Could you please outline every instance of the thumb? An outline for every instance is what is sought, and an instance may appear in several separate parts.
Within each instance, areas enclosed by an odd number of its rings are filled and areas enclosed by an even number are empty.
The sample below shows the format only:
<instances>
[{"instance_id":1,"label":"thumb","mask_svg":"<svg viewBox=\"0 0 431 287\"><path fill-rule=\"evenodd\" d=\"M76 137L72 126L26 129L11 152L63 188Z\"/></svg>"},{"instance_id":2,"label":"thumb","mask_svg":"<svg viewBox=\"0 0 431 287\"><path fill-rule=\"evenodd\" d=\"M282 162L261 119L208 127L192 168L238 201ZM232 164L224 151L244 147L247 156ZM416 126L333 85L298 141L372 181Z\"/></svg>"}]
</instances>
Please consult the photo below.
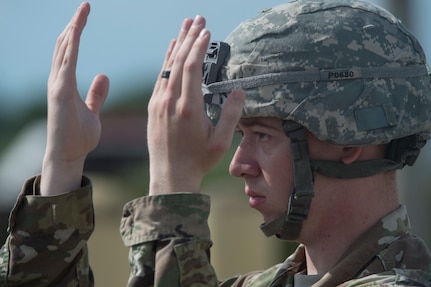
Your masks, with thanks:
<instances>
[{"instance_id":1,"label":"thumb","mask_svg":"<svg viewBox=\"0 0 431 287\"><path fill-rule=\"evenodd\" d=\"M86 98L86 104L89 109L96 114L99 115L101 109L107 97L109 89L109 79L106 75L102 74L98 74L94 79L91 85Z\"/></svg>"},{"instance_id":2,"label":"thumb","mask_svg":"<svg viewBox=\"0 0 431 287\"><path fill-rule=\"evenodd\" d=\"M215 138L222 139L222 138L229 139L231 142L236 127L238 122L241 117L245 101L246 94L244 90L240 89L231 92L228 96L224 106L219 120L215 129Z\"/></svg>"}]
</instances>

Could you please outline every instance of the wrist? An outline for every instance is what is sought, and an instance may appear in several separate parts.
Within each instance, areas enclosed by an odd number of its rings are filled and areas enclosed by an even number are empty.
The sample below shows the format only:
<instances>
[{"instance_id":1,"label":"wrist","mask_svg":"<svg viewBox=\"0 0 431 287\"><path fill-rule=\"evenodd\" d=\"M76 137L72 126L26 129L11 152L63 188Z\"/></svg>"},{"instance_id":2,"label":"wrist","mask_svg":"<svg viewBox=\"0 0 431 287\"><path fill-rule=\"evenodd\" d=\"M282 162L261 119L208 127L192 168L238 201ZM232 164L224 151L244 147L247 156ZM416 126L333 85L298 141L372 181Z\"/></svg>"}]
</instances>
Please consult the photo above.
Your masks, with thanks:
<instances>
[{"instance_id":1,"label":"wrist","mask_svg":"<svg viewBox=\"0 0 431 287\"><path fill-rule=\"evenodd\" d=\"M177 174L171 175L164 173L155 173L150 171L149 195L171 194L174 193L189 193L191 192L196 193L200 192L200 189L203 177L196 175L186 174L188 175Z\"/></svg>"},{"instance_id":2,"label":"wrist","mask_svg":"<svg viewBox=\"0 0 431 287\"><path fill-rule=\"evenodd\" d=\"M72 161L52 160L54 159L45 158L43 162L41 177L40 188L40 194L43 196L49 196L56 195L68 192L80 188L82 179L85 159L80 159Z\"/></svg>"}]
</instances>

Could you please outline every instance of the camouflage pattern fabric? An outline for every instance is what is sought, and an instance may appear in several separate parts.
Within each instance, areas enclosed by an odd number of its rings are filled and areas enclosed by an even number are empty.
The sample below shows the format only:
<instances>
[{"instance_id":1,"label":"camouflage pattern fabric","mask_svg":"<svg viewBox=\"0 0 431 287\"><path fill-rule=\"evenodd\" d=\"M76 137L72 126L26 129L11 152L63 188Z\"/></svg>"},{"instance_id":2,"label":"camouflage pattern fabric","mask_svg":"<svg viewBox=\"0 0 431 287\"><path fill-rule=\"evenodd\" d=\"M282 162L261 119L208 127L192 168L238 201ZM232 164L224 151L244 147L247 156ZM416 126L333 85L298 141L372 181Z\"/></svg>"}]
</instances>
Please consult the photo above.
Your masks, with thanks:
<instances>
[{"instance_id":1,"label":"camouflage pattern fabric","mask_svg":"<svg viewBox=\"0 0 431 287\"><path fill-rule=\"evenodd\" d=\"M386 143L391 140L423 132L428 134L431 129L431 77L424 52L420 44L398 19L384 9L360 0L297 0L268 9L255 17L241 23L224 41L230 45L230 53L221 72L223 81L204 86L204 93L216 95L227 93L238 88L243 88L247 93L243 117L275 117L296 122L304 126L321 140L340 145L361 145ZM217 117L220 110L218 106L223 99L216 98L208 107L209 117Z\"/></svg>"},{"instance_id":2,"label":"camouflage pattern fabric","mask_svg":"<svg viewBox=\"0 0 431 287\"><path fill-rule=\"evenodd\" d=\"M233 277L219 282L210 263L210 248L212 244L207 220L209 213L210 200L208 196L199 194L173 194L139 198L126 204L120 228L125 244L130 247L130 257L131 273L128 286L231 286L253 287L270 286L294 286L294 274L306 271L304 246L300 245L296 251L284 262L266 270ZM11 214L10 225L10 235L7 242L0 251L0 286L95 286L88 260L86 243L94 227L94 218L91 194L91 183L84 177L82 189L54 197L33 196L33 191L37 190L38 180L33 178L27 182ZM423 242L410 233L410 227L405 208L402 206L384 218L357 240L345 254L338 264L317 282L313 287L334 286L431 286L431 256Z\"/></svg>"},{"instance_id":3,"label":"camouflage pattern fabric","mask_svg":"<svg viewBox=\"0 0 431 287\"><path fill-rule=\"evenodd\" d=\"M9 236L5 244L0 251L0 287L23 286L60 286L64 287L81 286L94 286L93 274L89 266L88 257L87 242L94 228L94 212L92 202L91 182L85 177L82 181L82 189L56 196L45 197L34 195L39 188L40 177L35 177L26 182L14 208L11 212L9 226Z\"/></svg>"},{"instance_id":4,"label":"camouflage pattern fabric","mask_svg":"<svg viewBox=\"0 0 431 287\"><path fill-rule=\"evenodd\" d=\"M130 247L130 262L132 270L128 286L191 286L256 287L269 286L276 287L287 286L294 287L294 274L306 272L304 245L300 245L296 251L283 263L262 272L255 272L219 281L210 263L210 235L207 223L209 208L209 196L198 194L172 194L140 198L126 204L120 230L126 245ZM401 207L382 219L355 242L336 265L312 287L357 286L431 286L431 256L423 241L411 234L409 220L404 206Z\"/></svg>"},{"instance_id":5,"label":"camouflage pattern fabric","mask_svg":"<svg viewBox=\"0 0 431 287\"><path fill-rule=\"evenodd\" d=\"M217 279L214 271L209 261L208 253L211 246L210 233L207 223L210 202L208 196L192 194L168 194L166 195L144 197L136 199L125 205L120 229L125 245L130 247L129 261L132 269L128 286L217 286Z\"/></svg>"}]
</instances>

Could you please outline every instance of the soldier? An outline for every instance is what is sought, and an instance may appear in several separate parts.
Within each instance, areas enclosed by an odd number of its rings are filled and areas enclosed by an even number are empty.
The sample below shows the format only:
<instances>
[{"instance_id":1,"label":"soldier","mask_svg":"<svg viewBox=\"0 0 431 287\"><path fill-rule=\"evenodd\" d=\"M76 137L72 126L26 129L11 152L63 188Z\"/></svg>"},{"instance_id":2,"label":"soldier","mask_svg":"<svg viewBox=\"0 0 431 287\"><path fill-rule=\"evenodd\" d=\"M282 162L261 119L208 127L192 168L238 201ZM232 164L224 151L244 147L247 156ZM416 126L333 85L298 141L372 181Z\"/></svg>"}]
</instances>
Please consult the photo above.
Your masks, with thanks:
<instances>
[{"instance_id":1,"label":"soldier","mask_svg":"<svg viewBox=\"0 0 431 287\"><path fill-rule=\"evenodd\" d=\"M184 21L177 39L171 43L149 105L148 140L150 159L149 195L126 203L120 229L125 243L130 249L131 274L129 286L431 286L431 256L423 241L411 233L406 208L399 203L396 185L396 170L413 164L431 131L431 78L423 50L418 42L395 17L383 9L365 2L348 0L299 0L272 8L239 25L224 42L213 42L207 52L210 35L201 16ZM13 282L53 282L91 284L92 280L86 259L85 242L92 230L91 185L86 177L81 180L83 159L97 140L97 135L87 133L78 126L71 126L73 146L64 141L68 136L55 127L71 122L67 112L78 122L85 119L72 110L61 91L70 92L62 80L74 77L74 62L65 61L76 56L79 32L69 35L69 43L58 44L50 79L49 108L50 135L39 189L38 178L28 182L12 215L11 232L3 265L11 268L1 277ZM199 193L203 177L221 158L229 147L235 129L243 136L230 165L230 174L243 178L250 205L261 213L263 218L262 230L266 235L299 242L298 249L283 262L266 270L220 280L211 266L209 252L212 244L207 223L210 198ZM97 131L97 115L107 91L107 77L98 76L81 110L90 111ZM41 267L35 271L31 267L42 258L56 262L54 271ZM78 190L53 197L36 197L29 195L40 190L43 195L57 194L72 189ZM87 14L80 11L75 18L77 25L81 30ZM35 245L31 234L43 234L44 246ZM78 215L73 220L59 209L68 202L68 213ZM29 222L24 215L31 213L41 216ZM204 79L202 84L201 78L204 59ZM62 50L69 45L75 49ZM207 115L216 118L215 124ZM207 114L202 108L206 104Z\"/></svg>"}]
</instances>

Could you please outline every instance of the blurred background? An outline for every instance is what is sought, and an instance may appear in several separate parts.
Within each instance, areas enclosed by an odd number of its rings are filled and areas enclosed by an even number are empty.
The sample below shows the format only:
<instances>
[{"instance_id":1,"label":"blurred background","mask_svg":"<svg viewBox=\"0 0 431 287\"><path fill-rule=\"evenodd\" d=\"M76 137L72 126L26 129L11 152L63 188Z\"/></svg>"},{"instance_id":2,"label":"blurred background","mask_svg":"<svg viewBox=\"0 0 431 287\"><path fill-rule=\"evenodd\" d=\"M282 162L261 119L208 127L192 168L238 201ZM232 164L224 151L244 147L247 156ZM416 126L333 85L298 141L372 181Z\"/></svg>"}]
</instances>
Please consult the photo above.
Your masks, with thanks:
<instances>
[{"instance_id":1,"label":"blurred background","mask_svg":"<svg viewBox=\"0 0 431 287\"><path fill-rule=\"evenodd\" d=\"M86 172L93 180L95 188L96 229L90 241L90 260L99 286L124 286L128 276L127 249L123 246L118 229L123 204L136 197L146 194L148 180L146 138L146 105L169 42L176 36L182 20L199 14L205 16L213 40L223 40L240 22L257 14L261 9L274 6L285 2L280 0L253 1L245 0L221 0L214 2L183 0L150 1L132 0L120 1L106 0L93 0L91 14L82 38L77 73L79 88L83 97L96 73L106 73L111 79L111 90L102 115L103 130L100 145L89 157L86 166ZM52 53L57 38L79 5L81 0L58 1L53 0L25 1L16 0L12 1L0 1L0 181L2 185L0 192L0 240L4 241L8 215L25 180L40 172L46 137L46 84L49 73ZM283 260L294 245L264 237L259 228L261 217L248 206L241 181L230 177L227 168L233 149L226 158L205 180L202 191L211 195L213 203L210 220L214 245L212 259L220 278L267 267ZM429 177L431 150L431 144L424 149L415 167L405 169L400 176L400 192L402 201L408 206L414 229L431 246L430 210L431 202L431 181ZM377 0L371 1L386 8L399 17L421 42L427 54L431 58L431 37L429 33L431 2L427 0Z\"/></svg>"}]
</instances>

